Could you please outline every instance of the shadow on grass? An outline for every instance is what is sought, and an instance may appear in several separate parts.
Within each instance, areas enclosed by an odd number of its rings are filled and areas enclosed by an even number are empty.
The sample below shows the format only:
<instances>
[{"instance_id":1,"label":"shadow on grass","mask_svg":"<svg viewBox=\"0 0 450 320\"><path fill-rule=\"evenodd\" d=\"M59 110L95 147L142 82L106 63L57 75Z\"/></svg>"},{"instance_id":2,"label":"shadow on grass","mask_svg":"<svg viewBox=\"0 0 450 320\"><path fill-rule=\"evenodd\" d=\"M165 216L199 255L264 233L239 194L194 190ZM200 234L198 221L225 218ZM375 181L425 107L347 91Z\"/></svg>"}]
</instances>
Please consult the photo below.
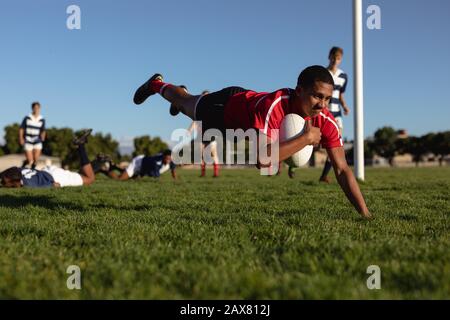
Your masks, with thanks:
<instances>
[{"instance_id":1,"label":"shadow on grass","mask_svg":"<svg viewBox=\"0 0 450 320\"><path fill-rule=\"evenodd\" d=\"M18 196L12 195L0 195L0 208L3 207L14 209L29 206L34 206L39 207L50 210L59 210L64 209L77 211L81 211L86 210L84 206L70 202L64 201L57 201L54 197L46 196L41 196L19 195Z\"/></svg>"},{"instance_id":2,"label":"shadow on grass","mask_svg":"<svg viewBox=\"0 0 450 320\"><path fill-rule=\"evenodd\" d=\"M43 195L42 196L32 195L0 195L0 208L19 209L31 206L38 207L49 210L70 210L75 211L98 210L110 209L122 211L134 211L145 212L163 209L175 211L179 211L181 206L169 203L159 204L132 204L97 203L80 203L76 201L65 201L59 200L55 197Z\"/></svg>"},{"instance_id":3,"label":"shadow on grass","mask_svg":"<svg viewBox=\"0 0 450 320\"><path fill-rule=\"evenodd\" d=\"M99 203L97 204L93 204L89 205L89 208L100 210L106 209L110 209L122 211L148 211L157 208L157 206L151 205L144 205L146 204L140 205L131 205L123 204L125 205L119 204L120 205L115 204L103 203Z\"/></svg>"}]
</instances>

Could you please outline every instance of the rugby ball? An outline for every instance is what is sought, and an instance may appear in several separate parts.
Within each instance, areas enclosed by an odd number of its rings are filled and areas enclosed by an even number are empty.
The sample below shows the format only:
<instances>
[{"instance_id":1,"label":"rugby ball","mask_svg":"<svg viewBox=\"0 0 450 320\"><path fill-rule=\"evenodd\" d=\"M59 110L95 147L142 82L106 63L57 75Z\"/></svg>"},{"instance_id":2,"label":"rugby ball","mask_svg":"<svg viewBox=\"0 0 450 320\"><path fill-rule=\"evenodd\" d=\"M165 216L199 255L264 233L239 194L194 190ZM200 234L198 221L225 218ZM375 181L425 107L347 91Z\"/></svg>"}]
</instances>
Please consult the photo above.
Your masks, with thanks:
<instances>
[{"instance_id":1,"label":"rugby ball","mask_svg":"<svg viewBox=\"0 0 450 320\"><path fill-rule=\"evenodd\" d=\"M283 118L280 129L280 142L282 142L294 138L303 134L305 125L305 121L300 115L296 114L288 114ZM291 157L285 160L285 163L292 167L300 167L306 165L309 161L311 157L313 150L313 145L308 145L301 150L292 155Z\"/></svg>"}]
</instances>

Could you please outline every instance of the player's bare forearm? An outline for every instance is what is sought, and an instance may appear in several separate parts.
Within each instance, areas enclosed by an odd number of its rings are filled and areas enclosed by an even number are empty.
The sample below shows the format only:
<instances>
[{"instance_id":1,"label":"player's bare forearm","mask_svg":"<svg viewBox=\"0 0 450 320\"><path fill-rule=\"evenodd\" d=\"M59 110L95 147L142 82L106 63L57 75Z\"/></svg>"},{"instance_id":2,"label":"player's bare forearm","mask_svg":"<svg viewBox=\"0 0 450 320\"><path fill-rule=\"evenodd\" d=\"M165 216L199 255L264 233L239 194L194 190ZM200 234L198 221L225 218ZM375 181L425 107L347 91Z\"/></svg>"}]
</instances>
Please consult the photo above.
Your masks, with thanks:
<instances>
[{"instance_id":1,"label":"player's bare forearm","mask_svg":"<svg viewBox=\"0 0 450 320\"><path fill-rule=\"evenodd\" d=\"M173 180L176 180L177 178L176 171L174 170L172 170L171 173Z\"/></svg>"},{"instance_id":2,"label":"player's bare forearm","mask_svg":"<svg viewBox=\"0 0 450 320\"><path fill-rule=\"evenodd\" d=\"M359 213L365 218L370 219L371 216L367 207L364 199L359 187L358 183L355 178L351 170L348 166L345 169L335 172L337 180L345 194L348 199Z\"/></svg>"},{"instance_id":3,"label":"player's bare forearm","mask_svg":"<svg viewBox=\"0 0 450 320\"><path fill-rule=\"evenodd\" d=\"M44 132L46 131L42 132L40 137L42 142L44 142L46 139L46 132Z\"/></svg>"},{"instance_id":4,"label":"player's bare forearm","mask_svg":"<svg viewBox=\"0 0 450 320\"><path fill-rule=\"evenodd\" d=\"M340 148L327 149L328 155L332 163L335 172L336 178L338 182L345 194L348 199L359 213L365 218L370 219L371 215L367 207L364 199L359 187L358 183L355 178L351 170L346 161L345 157L345 153L343 147L338 147Z\"/></svg>"},{"instance_id":5,"label":"player's bare forearm","mask_svg":"<svg viewBox=\"0 0 450 320\"><path fill-rule=\"evenodd\" d=\"M129 179L130 179L127 172L125 171L118 175L114 172L113 171L109 171L108 174L109 177L115 180L125 181Z\"/></svg>"},{"instance_id":6,"label":"player's bare forearm","mask_svg":"<svg viewBox=\"0 0 450 320\"><path fill-rule=\"evenodd\" d=\"M25 142L24 139L25 141L24 136L24 131L21 127L19 130L19 143L20 145L24 145Z\"/></svg>"},{"instance_id":7,"label":"player's bare forearm","mask_svg":"<svg viewBox=\"0 0 450 320\"><path fill-rule=\"evenodd\" d=\"M287 159L295 153L308 145L308 141L306 137L303 135L299 137L279 143L279 157L278 162L281 162ZM270 160L272 153L272 144L267 145L267 155L269 159L268 159L263 163L265 164L272 165L270 164Z\"/></svg>"},{"instance_id":8,"label":"player's bare forearm","mask_svg":"<svg viewBox=\"0 0 450 320\"><path fill-rule=\"evenodd\" d=\"M341 95L340 102L344 109L349 109L347 104L343 96L342 97Z\"/></svg>"},{"instance_id":9,"label":"player's bare forearm","mask_svg":"<svg viewBox=\"0 0 450 320\"><path fill-rule=\"evenodd\" d=\"M341 104L344 109L344 113L347 115L349 114L350 110L348 106L344 97L344 95L342 92L339 99Z\"/></svg>"}]
</instances>

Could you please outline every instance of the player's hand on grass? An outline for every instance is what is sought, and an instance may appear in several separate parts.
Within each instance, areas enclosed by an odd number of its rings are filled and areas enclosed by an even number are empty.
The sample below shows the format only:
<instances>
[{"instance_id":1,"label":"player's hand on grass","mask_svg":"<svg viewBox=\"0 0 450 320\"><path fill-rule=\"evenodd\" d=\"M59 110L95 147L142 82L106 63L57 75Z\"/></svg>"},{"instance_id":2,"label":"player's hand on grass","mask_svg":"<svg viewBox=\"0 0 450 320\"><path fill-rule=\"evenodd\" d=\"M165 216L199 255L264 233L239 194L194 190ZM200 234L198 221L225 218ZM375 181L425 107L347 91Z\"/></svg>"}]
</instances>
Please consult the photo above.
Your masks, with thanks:
<instances>
[{"instance_id":1,"label":"player's hand on grass","mask_svg":"<svg viewBox=\"0 0 450 320\"><path fill-rule=\"evenodd\" d=\"M321 139L321 133L319 128L312 126L311 120L307 120L305 127L304 136L305 134L306 140L307 138L308 145L317 145L320 143Z\"/></svg>"},{"instance_id":2,"label":"player's hand on grass","mask_svg":"<svg viewBox=\"0 0 450 320\"><path fill-rule=\"evenodd\" d=\"M369 212L364 212L366 213L361 213L362 217L367 220L369 220L369 221L374 219L373 215Z\"/></svg>"}]
</instances>

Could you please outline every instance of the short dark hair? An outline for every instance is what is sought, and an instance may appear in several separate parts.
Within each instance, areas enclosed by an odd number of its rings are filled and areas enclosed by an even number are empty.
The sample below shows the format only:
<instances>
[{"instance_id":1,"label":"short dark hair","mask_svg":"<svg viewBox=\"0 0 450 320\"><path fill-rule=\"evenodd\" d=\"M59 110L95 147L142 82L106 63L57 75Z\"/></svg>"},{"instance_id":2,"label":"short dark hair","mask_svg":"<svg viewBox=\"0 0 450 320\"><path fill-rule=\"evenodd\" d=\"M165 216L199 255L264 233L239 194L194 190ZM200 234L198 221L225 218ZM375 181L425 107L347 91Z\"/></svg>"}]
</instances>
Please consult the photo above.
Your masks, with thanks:
<instances>
[{"instance_id":1,"label":"short dark hair","mask_svg":"<svg viewBox=\"0 0 450 320\"><path fill-rule=\"evenodd\" d=\"M329 58L334 57L338 54L339 54L343 55L344 53L343 49L339 47L335 47L337 46L331 48L329 54Z\"/></svg>"},{"instance_id":2,"label":"short dark hair","mask_svg":"<svg viewBox=\"0 0 450 320\"><path fill-rule=\"evenodd\" d=\"M171 157L172 151L169 149L167 149L163 151L163 156L167 156L170 155Z\"/></svg>"},{"instance_id":3,"label":"short dark hair","mask_svg":"<svg viewBox=\"0 0 450 320\"><path fill-rule=\"evenodd\" d=\"M32 111L36 105L41 106L39 102L35 101L34 103L33 101L31 105Z\"/></svg>"},{"instance_id":4,"label":"short dark hair","mask_svg":"<svg viewBox=\"0 0 450 320\"><path fill-rule=\"evenodd\" d=\"M301 73L298 78L297 85L298 86L304 89L311 89L314 85L315 82L322 82L330 84L334 86L334 81L329 71L325 67L316 65L305 68Z\"/></svg>"},{"instance_id":5,"label":"short dark hair","mask_svg":"<svg viewBox=\"0 0 450 320\"><path fill-rule=\"evenodd\" d=\"M0 173L0 179L8 178L11 180L16 181L20 181L22 178L21 169L17 167L12 167Z\"/></svg>"}]
</instances>

